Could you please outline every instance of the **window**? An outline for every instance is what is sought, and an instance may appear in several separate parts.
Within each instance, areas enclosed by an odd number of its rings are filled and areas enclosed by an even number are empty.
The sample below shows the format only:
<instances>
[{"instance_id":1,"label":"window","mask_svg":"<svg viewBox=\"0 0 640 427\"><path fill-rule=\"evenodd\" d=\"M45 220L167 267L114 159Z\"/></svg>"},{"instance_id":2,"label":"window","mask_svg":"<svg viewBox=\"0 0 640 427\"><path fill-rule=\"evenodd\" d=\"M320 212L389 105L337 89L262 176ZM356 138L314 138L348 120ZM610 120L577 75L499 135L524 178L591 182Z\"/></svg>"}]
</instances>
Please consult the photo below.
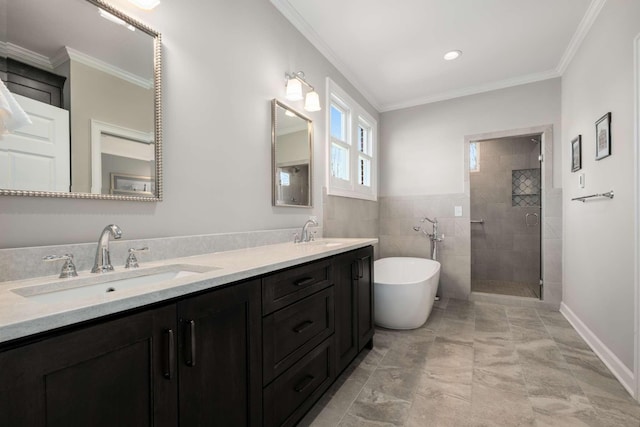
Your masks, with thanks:
<instances>
[{"instance_id":1,"label":"window","mask_svg":"<svg viewBox=\"0 0 640 427\"><path fill-rule=\"evenodd\" d=\"M471 142L470 144L469 159L469 168L470 172L477 172L480 170L479 163L479 147L477 142Z\"/></svg>"},{"instance_id":2,"label":"window","mask_svg":"<svg viewBox=\"0 0 640 427\"><path fill-rule=\"evenodd\" d=\"M331 142L330 163L330 170L332 178L348 182L350 178L349 167L350 147L347 129L347 125L349 114L347 107L343 104L339 104L337 99L330 104L330 138Z\"/></svg>"},{"instance_id":3,"label":"window","mask_svg":"<svg viewBox=\"0 0 640 427\"><path fill-rule=\"evenodd\" d=\"M327 194L372 200L377 200L377 183L376 178L377 168L376 147L377 122L345 92L327 77L328 130L327 155L328 159L327 186Z\"/></svg>"}]
</instances>

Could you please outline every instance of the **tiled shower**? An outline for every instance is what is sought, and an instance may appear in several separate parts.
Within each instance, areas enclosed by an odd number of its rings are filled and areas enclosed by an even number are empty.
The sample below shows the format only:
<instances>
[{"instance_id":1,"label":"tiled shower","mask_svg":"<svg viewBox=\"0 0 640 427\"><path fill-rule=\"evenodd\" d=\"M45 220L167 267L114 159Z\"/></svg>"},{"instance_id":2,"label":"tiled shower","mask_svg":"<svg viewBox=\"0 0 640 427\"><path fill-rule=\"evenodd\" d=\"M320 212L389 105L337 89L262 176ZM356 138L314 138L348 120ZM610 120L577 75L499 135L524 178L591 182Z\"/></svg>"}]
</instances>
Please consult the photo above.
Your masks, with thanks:
<instances>
[{"instance_id":1,"label":"tiled shower","mask_svg":"<svg viewBox=\"0 0 640 427\"><path fill-rule=\"evenodd\" d=\"M540 161L540 135L532 136L503 138L472 143L477 145L471 147L470 188L471 245L471 291L540 298L542 193Z\"/></svg>"}]
</instances>

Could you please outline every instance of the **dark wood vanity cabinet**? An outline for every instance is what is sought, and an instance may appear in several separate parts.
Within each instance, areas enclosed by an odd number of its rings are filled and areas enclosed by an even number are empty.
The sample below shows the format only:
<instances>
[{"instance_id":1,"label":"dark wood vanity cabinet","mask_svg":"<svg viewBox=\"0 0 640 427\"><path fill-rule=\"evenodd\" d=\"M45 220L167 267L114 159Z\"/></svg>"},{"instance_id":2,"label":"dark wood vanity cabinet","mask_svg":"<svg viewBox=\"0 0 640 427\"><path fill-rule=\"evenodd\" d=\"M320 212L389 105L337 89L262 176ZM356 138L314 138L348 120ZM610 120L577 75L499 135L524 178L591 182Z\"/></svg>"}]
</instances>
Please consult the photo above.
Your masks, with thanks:
<instances>
[{"instance_id":1,"label":"dark wood vanity cabinet","mask_svg":"<svg viewBox=\"0 0 640 427\"><path fill-rule=\"evenodd\" d=\"M262 424L261 332L260 281L253 280L190 297L164 307L127 315L92 326L83 327L15 348L0 349L0 426L25 427L38 426L59 427L168 426L258 426Z\"/></svg>"},{"instance_id":2,"label":"dark wood vanity cabinet","mask_svg":"<svg viewBox=\"0 0 640 427\"><path fill-rule=\"evenodd\" d=\"M335 379L334 335L334 289L332 277L332 259L326 259L294 267L264 277L262 286L263 294L263 372L264 402L263 425L267 427L276 426L291 426L296 424Z\"/></svg>"},{"instance_id":3,"label":"dark wood vanity cabinet","mask_svg":"<svg viewBox=\"0 0 640 427\"><path fill-rule=\"evenodd\" d=\"M178 301L179 332L179 400L180 426L257 426L261 424L262 414L262 351L260 301L260 280L255 280Z\"/></svg>"},{"instance_id":4,"label":"dark wood vanity cabinet","mask_svg":"<svg viewBox=\"0 0 640 427\"><path fill-rule=\"evenodd\" d=\"M372 247L353 251L286 269L257 278L183 297L161 306L129 312L0 346L0 426L45 426L49 427L98 426L292 426L298 422L365 345L371 345L373 333Z\"/></svg>"},{"instance_id":5,"label":"dark wood vanity cabinet","mask_svg":"<svg viewBox=\"0 0 640 427\"><path fill-rule=\"evenodd\" d=\"M188 298L178 303L179 335L179 418L181 426L257 426L261 424L262 397L261 374L262 355L260 285L259 279Z\"/></svg>"},{"instance_id":6,"label":"dark wood vanity cabinet","mask_svg":"<svg viewBox=\"0 0 640 427\"><path fill-rule=\"evenodd\" d=\"M373 260L373 248L369 246L361 249L349 252L336 256L334 262L334 272L336 308L335 314L336 330L335 338L336 346L336 361L338 373L345 369L346 367L365 346L372 348L372 340L374 333Z\"/></svg>"},{"instance_id":7,"label":"dark wood vanity cabinet","mask_svg":"<svg viewBox=\"0 0 640 427\"><path fill-rule=\"evenodd\" d=\"M176 332L175 305L169 305L43 339L20 347L0 352L0 425L16 427L45 426L49 427L98 426L175 426L177 422L177 366L170 347Z\"/></svg>"}]
</instances>

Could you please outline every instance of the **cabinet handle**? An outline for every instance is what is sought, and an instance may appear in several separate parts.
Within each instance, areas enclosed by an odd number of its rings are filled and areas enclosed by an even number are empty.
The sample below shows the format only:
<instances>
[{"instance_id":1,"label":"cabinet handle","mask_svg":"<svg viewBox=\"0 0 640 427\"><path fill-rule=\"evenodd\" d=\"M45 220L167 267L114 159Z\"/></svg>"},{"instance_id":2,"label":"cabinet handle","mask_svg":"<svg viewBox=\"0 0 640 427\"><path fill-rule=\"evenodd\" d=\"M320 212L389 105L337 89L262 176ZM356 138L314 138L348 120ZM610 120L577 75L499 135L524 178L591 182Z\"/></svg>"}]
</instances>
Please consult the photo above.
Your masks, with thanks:
<instances>
[{"instance_id":1,"label":"cabinet handle","mask_svg":"<svg viewBox=\"0 0 640 427\"><path fill-rule=\"evenodd\" d=\"M299 333L303 332L305 330L311 326L314 322L309 320L308 320L304 322L303 322L295 327L293 329L294 332Z\"/></svg>"},{"instance_id":2,"label":"cabinet handle","mask_svg":"<svg viewBox=\"0 0 640 427\"><path fill-rule=\"evenodd\" d=\"M364 262L365 258L359 258L358 261L358 277L359 279L363 278L364 274Z\"/></svg>"},{"instance_id":3,"label":"cabinet handle","mask_svg":"<svg viewBox=\"0 0 640 427\"><path fill-rule=\"evenodd\" d=\"M308 277L294 281L294 284L297 286L304 286L312 283L316 280L312 277Z\"/></svg>"},{"instance_id":4,"label":"cabinet handle","mask_svg":"<svg viewBox=\"0 0 640 427\"><path fill-rule=\"evenodd\" d=\"M165 378L170 379L173 377L173 374L175 362L175 351L174 332L171 328L165 331L167 349L166 356L167 356L165 361L166 365L163 374Z\"/></svg>"},{"instance_id":5,"label":"cabinet handle","mask_svg":"<svg viewBox=\"0 0 640 427\"><path fill-rule=\"evenodd\" d=\"M187 366L194 367L196 364L196 348L195 321L190 319L187 323L188 332L187 336L188 340L186 348L187 349L186 364Z\"/></svg>"},{"instance_id":6,"label":"cabinet handle","mask_svg":"<svg viewBox=\"0 0 640 427\"><path fill-rule=\"evenodd\" d=\"M315 378L314 376L310 375L306 375L294 388L295 391L299 393L306 389L312 382Z\"/></svg>"}]
</instances>

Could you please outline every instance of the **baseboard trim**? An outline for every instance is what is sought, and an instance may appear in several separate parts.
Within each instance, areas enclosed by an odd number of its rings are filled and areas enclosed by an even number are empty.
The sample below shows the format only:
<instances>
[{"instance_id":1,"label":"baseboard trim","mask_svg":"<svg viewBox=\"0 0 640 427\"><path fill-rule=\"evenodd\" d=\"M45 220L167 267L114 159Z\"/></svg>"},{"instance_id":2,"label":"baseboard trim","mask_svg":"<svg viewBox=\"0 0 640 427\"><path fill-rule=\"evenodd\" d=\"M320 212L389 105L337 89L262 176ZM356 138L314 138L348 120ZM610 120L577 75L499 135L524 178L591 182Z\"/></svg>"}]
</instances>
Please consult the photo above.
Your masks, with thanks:
<instances>
[{"instance_id":1,"label":"baseboard trim","mask_svg":"<svg viewBox=\"0 0 640 427\"><path fill-rule=\"evenodd\" d=\"M594 352L603 362L626 389L631 396L635 398L635 380L633 372L623 364L617 356L590 330L570 308L563 303L560 303L560 312L568 321L591 348Z\"/></svg>"}]
</instances>

